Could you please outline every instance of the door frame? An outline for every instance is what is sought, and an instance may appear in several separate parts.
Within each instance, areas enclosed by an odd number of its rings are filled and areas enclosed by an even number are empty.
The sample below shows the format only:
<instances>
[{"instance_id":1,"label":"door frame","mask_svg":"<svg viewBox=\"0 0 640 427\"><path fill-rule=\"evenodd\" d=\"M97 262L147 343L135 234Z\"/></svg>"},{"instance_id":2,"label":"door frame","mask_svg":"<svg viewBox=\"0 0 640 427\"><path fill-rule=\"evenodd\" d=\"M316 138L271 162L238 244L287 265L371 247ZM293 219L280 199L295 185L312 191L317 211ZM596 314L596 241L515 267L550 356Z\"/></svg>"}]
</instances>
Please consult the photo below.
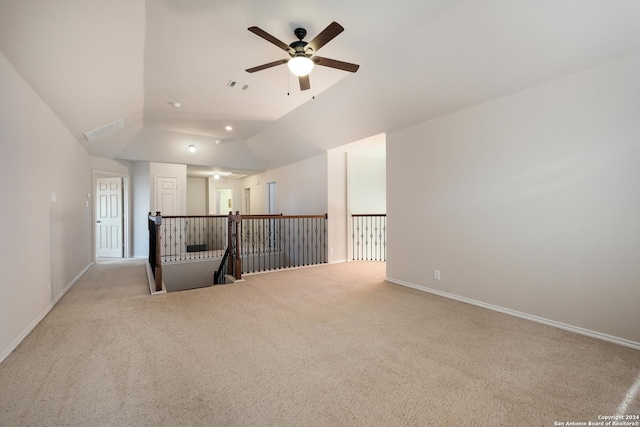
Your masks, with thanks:
<instances>
[{"instance_id":1,"label":"door frame","mask_svg":"<svg viewBox=\"0 0 640 427\"><path fill-rule=\"evenodd\" d=\"M250 187L246 187L248 188L243 188L243 192L242 209L241 213L244 215L250 215L251 209L250 204L251 194Z\"/></svg>"},{"instance_id":2,"label":"door frame","mask_svg":"<svg viewBox=\"0 0 640 427\"><path fill-rule=\"evenodd\" d=\"M274 214L278 213L277 210L278 203L277 200L277 180L273 180L265 183L266 208L267 214ZM270 206L273 199L274 206ZM272 190L274 194L272 198Z\"/></svg>"},{"instance_id":3,"label":"door frame","mask_svg":"<svg viewBox=\"0 0 640 427\"><path fill-rule=\"evenodd\" d=\"M234 188L233 187L225 186L214 186L213 189L213 197L214 215L226 215L235 208L234 192ZM216 213L215 210L217 199L218 201L216 192L220 190L229 190L231 198L231 202L232 206L231 208L227 208L224 212Z\"/></svg>"},{"instance_id":4,"label":"door frame","mask_svg":"<svg viewBox=\"0 0 640 427\"><path fill-rule=\"evenodd\" d=\"M92 193L90 193L88 203L91 203L92 207L91 224L92 222L92 259L94 264L97 260L96 253L96 242L97 240L95 222L97 217L96 212L96 208L95 197L97 193L97 178L122 177L122 191L123 213L123 258L127 258L131 257L130 214L131 205L130 200L131 193L130 188L130 176L127 174L121 174L110 172L97 170L93 170L93 174Z\"/></svg>"}]
</instances>

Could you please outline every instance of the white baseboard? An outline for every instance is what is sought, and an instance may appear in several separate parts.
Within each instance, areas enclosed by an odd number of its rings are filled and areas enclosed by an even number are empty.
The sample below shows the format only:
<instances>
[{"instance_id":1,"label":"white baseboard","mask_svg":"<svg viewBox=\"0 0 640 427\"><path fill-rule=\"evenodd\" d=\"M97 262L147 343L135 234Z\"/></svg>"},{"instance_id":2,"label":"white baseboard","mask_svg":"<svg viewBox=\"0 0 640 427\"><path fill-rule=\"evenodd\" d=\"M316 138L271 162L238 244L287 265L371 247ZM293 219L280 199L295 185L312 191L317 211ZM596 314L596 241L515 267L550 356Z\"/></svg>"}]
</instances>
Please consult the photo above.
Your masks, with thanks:
<instances>
[{"instance_id":1,"label":"white baseboard","mask_svg":"<svg viewBox=\"0 0 640 427\"><path fill-rule=\"evenodd\" d=\"M19 345L40 322L51 310L66 293L77 281L94 263L90 263L75 277L53 301L43 310L21 334L0 354L0 363L14 351Z\"/></svg>"},{"instance_id":2,"label":"white baseboard","mask_svg":"<svg viewBox=\"0 0 640 427\"><path fill-rule=\"evenodd\" d=\"M475 300L422 286L387 277L386 280L392 283L430 293L447 298L459 301L517 317L554 327L587 336L640 350L640 342L637 342L587 329L528 314L502 307Z\"/></svg>"},{"instance_id":3,"label":"white baseboard","mask_svg":"<svg viewBox=\"0 0 640 427\"><path fill-rule=\"evenodd\" d=\"M151 269L151 265L147 262L146 261L145 265L147 276L150 291L151 295L155 295L167 293L165 286L164 281L162 281L162 288L160 291L156 291L155 288L156 287L155 280L153 273Z\"/></svg>"}]
</instances>

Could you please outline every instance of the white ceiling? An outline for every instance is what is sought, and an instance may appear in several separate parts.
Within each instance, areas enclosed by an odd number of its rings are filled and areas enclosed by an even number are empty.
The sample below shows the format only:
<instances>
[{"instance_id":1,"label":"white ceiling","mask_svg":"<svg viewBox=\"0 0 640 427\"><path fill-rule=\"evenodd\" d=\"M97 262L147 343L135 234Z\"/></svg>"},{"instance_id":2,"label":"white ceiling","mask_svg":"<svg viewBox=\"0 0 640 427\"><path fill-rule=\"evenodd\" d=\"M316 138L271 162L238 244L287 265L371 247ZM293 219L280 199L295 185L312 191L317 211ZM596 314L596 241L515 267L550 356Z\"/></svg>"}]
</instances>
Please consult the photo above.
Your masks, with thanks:
<instances>
[{"instance_id":1,"label":"white ceiling","mask_svg":"<svg viewBox=\"0 0 640 427\"><path fill-rule=\"evenodd\" d=\"M108 158L194 164L193 171L216 169L246 173L281 166L363 138L401 128L513 93L604 63L640 52L640 3L636 0L397 0L393 2L371 0L0 0L0 50L91 154ZM355 74L318 66L311 75L312 90L302 92L284 65L251 74L244 69L286 57L282 50L246 30L256 25L288 44L296 39L292 30L300 26L308 30L307 42L335 20L346 30L321 49L320 55L362 65ZM124 129L87 143L83 133L123 117L127 120ZM250 87L245 91L226 86L232 80ZM189 144L197 145L196 154L188 153ZM181 109L172 108L170 101L180 101Z\"/></svg>"}]
</instances>

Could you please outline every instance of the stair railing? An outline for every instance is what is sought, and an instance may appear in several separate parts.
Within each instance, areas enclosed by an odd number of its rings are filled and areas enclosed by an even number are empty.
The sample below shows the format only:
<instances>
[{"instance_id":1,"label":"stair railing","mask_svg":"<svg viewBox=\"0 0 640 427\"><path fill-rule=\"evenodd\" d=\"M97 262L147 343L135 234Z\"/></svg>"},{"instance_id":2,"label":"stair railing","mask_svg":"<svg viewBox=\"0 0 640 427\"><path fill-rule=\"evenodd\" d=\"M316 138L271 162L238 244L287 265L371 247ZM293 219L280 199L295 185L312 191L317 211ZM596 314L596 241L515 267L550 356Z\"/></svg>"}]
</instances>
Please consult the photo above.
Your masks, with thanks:
<instances>
[{"instance_id":1,"label":"stair railing","mask_svg":"<svg viewBox=\"0 0 640 427\"><path fill-rule=\"evenodd\" d=\"M228 273L228 269L227 260L229 256L230 250L228 246L222 258L218 268L214 273L214 282L213 280L214 285L222 284L226 284L226 276Z\"/></svg>"},{"instance_id":2,"label":"stair railing","mask_svg":"<svg viewBox=\"0 0 640 427\"><path fill-rule=\"evenodd\" d=\"M164 216L161 230L162 240L161 254L164 261L180 261L221 257L225 251L227 243L226 229L227 215L176 215L174 216Z\"/></svg>"},{"instance_id":3,"label":"stair railing","mask_svg":"<svg viewBox=\"0 0 640 427\"><path fill-rule=\"evenodd\" d=\"M210 258L222 257L218 270L214 272L214 284L224 283L227 274L238 280L242 279L242 274L287 268L322 264L328 262L327 228L328 215L301 215L287 216L280 214L256 215L240 215L238 210L236 213L230 212L228 216L170 216L162 217L159 211L154 216L149 213L149 260L156 282L157 291L162 289L162 261L183 261ZM225 228L220 225L222 220L226 221L226 248L222 250L220 238Z\"/></svg>"},{"instance_id":4,"label":"stair railing","mask_svg":"<svg viewBox=\"0 0 640 427\"><path fill-rule=\"evenodd\" d=\"M317 215L246 215L241 217L241 238L240 242L243 273L249 273L321 264L328 262L327 226L328 219L327 214Z\"/></svg>"},{"instance_id":5,"label":"stair railing","mask_svg":"<svg viewBox=\"0 0 640 427\"><path fill-rule=\"evenodd\" d=\"M386 261L386 232L387 228L386 219L386 214L352 214L352 260L379 261Z\"/></svg>"}]
</instances>

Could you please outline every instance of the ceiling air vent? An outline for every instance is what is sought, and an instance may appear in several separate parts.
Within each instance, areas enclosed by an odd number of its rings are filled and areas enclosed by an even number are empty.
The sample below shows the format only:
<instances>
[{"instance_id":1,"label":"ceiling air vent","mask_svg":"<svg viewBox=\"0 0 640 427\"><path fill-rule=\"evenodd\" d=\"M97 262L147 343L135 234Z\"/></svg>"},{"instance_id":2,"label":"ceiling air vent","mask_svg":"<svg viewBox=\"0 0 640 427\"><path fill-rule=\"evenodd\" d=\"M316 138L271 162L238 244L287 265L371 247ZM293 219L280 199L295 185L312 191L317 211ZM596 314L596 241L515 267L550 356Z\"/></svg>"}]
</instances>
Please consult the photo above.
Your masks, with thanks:
<instances>
[{"instance_id":1,"label":"ceiling air vent","mask_svg":"<svg viewBox=\"0 0 640 427\"><path fill-rule=\"evenodd\" d=\"M91 141L95 139L105 135L116 131L124 127L125 121L124 117L117 120L94 129L86 132L85 131L84 135L87 141Z\"/></svg>"},{"instance_id":2,"label":"ceiling air vent","mask_svg":"<svg viewBox=\"0 0 640 427\"><path fill-rule=\"evenodd\" d=\"M249 85L240 83L236 81L230 80L227 84L227 86L231 88L240 90L244 91L248 89L249 87Z\"/></svg>"}]
</instances>

